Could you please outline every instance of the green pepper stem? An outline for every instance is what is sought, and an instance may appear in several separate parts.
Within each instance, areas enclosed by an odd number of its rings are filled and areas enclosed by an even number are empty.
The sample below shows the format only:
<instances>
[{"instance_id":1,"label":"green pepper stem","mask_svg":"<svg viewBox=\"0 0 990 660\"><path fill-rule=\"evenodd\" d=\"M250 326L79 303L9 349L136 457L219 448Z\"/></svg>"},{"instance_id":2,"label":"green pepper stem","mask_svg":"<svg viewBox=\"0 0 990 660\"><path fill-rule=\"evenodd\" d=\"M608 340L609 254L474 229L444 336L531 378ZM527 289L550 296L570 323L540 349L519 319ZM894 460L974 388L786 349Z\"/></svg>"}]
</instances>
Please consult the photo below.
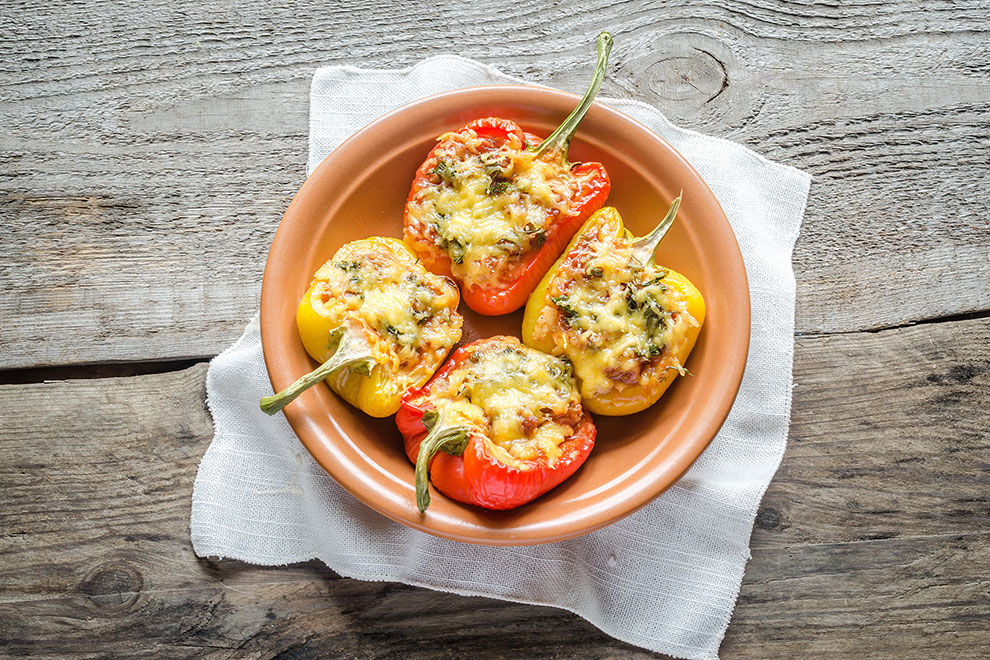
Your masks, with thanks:
<instances>
[{"instance_id":1,"label":"green pepper stem","mask_svg":"<svg viewBox=\"0 0 990 660\"><path fill-rule=\"evenodd\" d=\"M299 379L278 393L261 399L260 404L261 410L270 416L276 414L308 388L321 381L337 370L346 366L358 371L367 373L376 364L364 339L357 339L341 325L331 331L328 345L337 340L337 346L333 355L319 367Z\"/></svg>"},{"instance_id":2,"label":"green pepper stem","mask_svg":"<svg viewBox=\"0 0 990 660\"><path fill-rule=\"evenodd\" d=\"M655 253L660 243L672 225L674 221L682 199L683 193L681 192L671 205L666 215L656 227L646 235L635 240L632 245L634 256L642 263L646 264L655 261Z\"/></svg>"},{"instance_id":3,"label":"green pepper stem","mask_svg":"<svg viewBox=\"0 0 990 660\"><path fill-rule=\"evenodd\" d=\"M595 71L590 85L579 104L555 131L539 145L535 152L538 158L550 153L556 153L566 163L570 143L578 126L585 116L600 88L604 78L608 58L614 42L610 32L601 32L597 38L597 61Z\"/></svg>"},{"instance_id":4,"label":"green pepper stem","mask_svg":"<svg viewBox=\"0 0 990 660\"><path fill-rule=\"evenodd\" d=\"M417 506L421 514L427 510L431 501L428 486L430 461L440 451L459 456L463 454L469 438L469 430L467 426L445 427L441 425L439 416L434 414L428 418L429 412L424 417L424 423L430 430L428 434L420 444L415 467L415 482Z\"/></svg>"}]
</instances>

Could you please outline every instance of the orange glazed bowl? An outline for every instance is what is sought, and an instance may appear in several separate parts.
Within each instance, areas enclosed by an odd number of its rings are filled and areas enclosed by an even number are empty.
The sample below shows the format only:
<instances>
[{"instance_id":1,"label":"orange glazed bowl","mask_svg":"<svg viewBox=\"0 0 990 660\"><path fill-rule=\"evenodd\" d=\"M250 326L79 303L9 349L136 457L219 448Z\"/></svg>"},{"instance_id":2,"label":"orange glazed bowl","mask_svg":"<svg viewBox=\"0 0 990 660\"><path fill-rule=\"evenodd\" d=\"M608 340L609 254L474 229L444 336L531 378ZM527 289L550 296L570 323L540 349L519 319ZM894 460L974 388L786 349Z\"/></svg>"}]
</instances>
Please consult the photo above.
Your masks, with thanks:
<instances>
[{"instance_id":1,"label":"orange glazed bowl","mask_svg":"<svg viewBox=\"0 0 990 660\"><path fill-rule=\"evenodd\" d=\"M743 375L749 343L750 307L746 274L737 241L717 200L693 168L659 136L629 117L596 102L580 126L571 147L570 161L602 161L611 176L612 190L606 205L617 207L630 231L643 236L661 220L671 201L683 189L683 201L675 223L658 250L657 262L687 276L702 291L708 312L700 337L686 365L694 375L678 378L656 406L627 417L596 417L598 432L595 450L575 475L545 495L517 509L495 512L456 502L431 489L433 501L425 515L417 510L412 469L393 419L374 419L347 404L321 382L283 409L289 423L309 452L338 484L369 507L402 524L441 537L478 544L521 545L551 542L582 535L624 518L650 502L681 477L713 439L730 411ZM315 272L343 243L374 235L402 237L404 206L415 172L442 133L458 129L475 118L497 116L513 120L536 135L548 136L576 105L578 96L545 88L502 86L463 89L419 100L370 123L329 155L300 188L281 221L269 254L262 287L260 323L265 359L274 392L282 389L317 366L304 349L296 329L296 309ZM520 335L523 310L500 317L480 316L461 303L460 310L465 317L463 343L497 334Z\"/></svg>"}]
</instances>

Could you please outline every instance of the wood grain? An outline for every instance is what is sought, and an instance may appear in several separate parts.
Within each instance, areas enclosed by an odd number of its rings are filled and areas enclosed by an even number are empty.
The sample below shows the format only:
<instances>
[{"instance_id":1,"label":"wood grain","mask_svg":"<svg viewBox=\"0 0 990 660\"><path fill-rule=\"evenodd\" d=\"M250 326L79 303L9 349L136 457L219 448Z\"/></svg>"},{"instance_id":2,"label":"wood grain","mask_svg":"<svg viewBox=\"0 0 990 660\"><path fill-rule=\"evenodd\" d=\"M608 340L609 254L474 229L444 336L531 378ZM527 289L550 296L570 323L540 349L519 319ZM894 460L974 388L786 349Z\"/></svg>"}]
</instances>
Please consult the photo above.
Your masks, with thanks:
<instances>
[{"instance_id":1,"label":"wood grain","mask_svg":"<svg viewBox=\"0 0 990 660\"><path fill-rule=\"evenodd\" d=\"M933 534L948 535L969 532L990 533L990 318L958 322L931 324L887 331L800 339L797 345L794 372L795 385L788 453L762 503L756 526L772 533L759 538L760 546L821 540L848 542Z\"/></svg>"},{"instance_id":2,"label":"wood grain","mask_svg":"<svg viewBox=\"0 0 990 660\"><path fill-rule=\"evenodd\" d=\"M487 657L647 658L657 656L610 639L579 618L563 611L439 593L390 583L366 583L342 578L314 563L279 569L194 558L187 538L190 494L197 464L213 432L204 401L205 363L179 372L130 377L0 386L0 487L6 495L0 523L0 655L69 658L117 656L188 657L369 657L386 658ZM978 658L990 642L990 530L987 495L990 484L990 318L876 332L798 339L793 424L786 456L760 510L740 599L722 649L721 658Z\"/></svg>"},{"instance_id":3,"label":"wood grain","mask_svg":"<svg viewBox=\"0 0 990 660\"><path fill-rule=\"evenodd\" d=\"M816 177L794 260L798 279L798 332L833 333L894 326L990 309L990 209L987 202L990 90L986 5L978 0L928 3L921 12L914 3L719 1L708 3L587 2L478 6L466 15L460 2L415 3L402 9L363 0L314 7L195 4L180 8L160 0L122 8L86 0L66 6L24 1L5 3L0 43L0 294L0 368L194 358L214 355L235 339L256 308L265 256L280 215L305 176L308 82L316 67L332 63L395 68L441 52L455 52L548 85L579 92L585 84L590 40L604 26L617 36L612 71L603 92L653 102L681 125L746 143L771 159L805 169Z\"/></svg>"}]
</instances>

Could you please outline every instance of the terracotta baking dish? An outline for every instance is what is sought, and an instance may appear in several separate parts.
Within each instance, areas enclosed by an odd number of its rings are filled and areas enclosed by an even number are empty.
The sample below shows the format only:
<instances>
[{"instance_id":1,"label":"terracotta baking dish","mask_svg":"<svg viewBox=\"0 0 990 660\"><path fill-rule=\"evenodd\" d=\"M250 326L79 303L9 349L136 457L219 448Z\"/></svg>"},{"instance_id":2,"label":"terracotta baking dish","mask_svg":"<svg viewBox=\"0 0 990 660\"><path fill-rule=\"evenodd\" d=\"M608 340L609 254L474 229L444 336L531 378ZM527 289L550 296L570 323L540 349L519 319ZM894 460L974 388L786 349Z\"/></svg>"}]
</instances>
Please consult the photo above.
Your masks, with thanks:
<instances>
[{"instance_id":1,"label":"terracotta baking dish","mask_svg":"<svg viewBox=\"0 0 990 660\"><path fill-rule=\"evenodd\" d=\"M593 531L635 512L673 484L704 450L722 425L736 396L746 362L750 325L749 291L738 244L720 206L702 179L680 155L649 129L618 112L595 103L579 129L571 149L571 161L592 160L605 163L613 185L608 204L618 208L631 231L642 236L662 217L670 200L683 190L684 198L677 221L659 249L659 262L685 274L701 289L707 304L707 320L687 366L694 375L678 379L657 405L637 415L617 418L598 417L598 444L587 462L570 480L528 505L506 512L493 512L455 502L434 491L431 508L422 516L414 505L413 470L392 419L373 419L344 403L324 383L312 388L284 409L290 425L312 455L342 487L374 510L408 526L445 538L480 544L519 545L557 541ZM261 329L265 360L275 392L316 366L303 349L295 327L295 309L315 270L343 243L371 235L402 237L402 210L415 171L439 134L489 114L510 118L537 135L548 135L576 104L577 96L541 87L486 87L459 90L420 100L395 111L370 124L338 148L307 179L288 208L273 241L264 276L261 303ZM465 342L499 333L519 336L522 312L496 318L476 315L463 305Z\"/></svg>"}]
</instances>

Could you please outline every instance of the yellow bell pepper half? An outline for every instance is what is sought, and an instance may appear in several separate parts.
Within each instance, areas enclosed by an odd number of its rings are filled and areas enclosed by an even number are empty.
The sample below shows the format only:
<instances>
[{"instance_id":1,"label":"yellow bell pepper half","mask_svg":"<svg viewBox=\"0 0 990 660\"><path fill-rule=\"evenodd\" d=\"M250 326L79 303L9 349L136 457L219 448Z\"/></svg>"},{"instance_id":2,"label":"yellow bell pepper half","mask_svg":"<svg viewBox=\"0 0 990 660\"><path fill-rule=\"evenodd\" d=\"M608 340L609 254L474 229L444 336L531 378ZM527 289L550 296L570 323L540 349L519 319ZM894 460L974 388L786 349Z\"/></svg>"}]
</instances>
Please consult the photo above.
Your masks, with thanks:
<instances>
[{"instance_id":1,"label":"yellow bell pepper half","mask_svg":"<svg viewBox=\"0 0 990 660\"><path fill-rule=\"evenodd\" d=\"M322 364L334 355L338 343L331 338L331 331L346 322L364 329L376 362L366 375L346 367L338 369L325 378L330 387L347 402L374 417L386 417L397 413L402 395L409 388L423 385L442 363L448 351L460 339L462 318L456 311L460 294L453 280L427 272L406 244L393 238L374 237L347 243L317 272L311 285L301 300L296 317L300 337L307 353ZM372 268L375 276L358 279Z\"/></svg>"},{"instance_id":2,"label":"yellow bell pepper half","mask_svg":"<svg viewBox=\"0 0 990 660\"><path fill-rule=\"evenodd\" d=\"M701 292L683 275L655 264L655 246L638 247L632 234L624 228L620 214L612 207L602 208L588 219L528 299L521 332L526 345L557 356L566 355L571 361L580 384L584 406L595 414L615 416L636 413L655 404L678 375L686 372L683 366L694 347L705 318L705 303ZM679 198L665 220L672 222Z\"/></svg>"}]
</instances>

